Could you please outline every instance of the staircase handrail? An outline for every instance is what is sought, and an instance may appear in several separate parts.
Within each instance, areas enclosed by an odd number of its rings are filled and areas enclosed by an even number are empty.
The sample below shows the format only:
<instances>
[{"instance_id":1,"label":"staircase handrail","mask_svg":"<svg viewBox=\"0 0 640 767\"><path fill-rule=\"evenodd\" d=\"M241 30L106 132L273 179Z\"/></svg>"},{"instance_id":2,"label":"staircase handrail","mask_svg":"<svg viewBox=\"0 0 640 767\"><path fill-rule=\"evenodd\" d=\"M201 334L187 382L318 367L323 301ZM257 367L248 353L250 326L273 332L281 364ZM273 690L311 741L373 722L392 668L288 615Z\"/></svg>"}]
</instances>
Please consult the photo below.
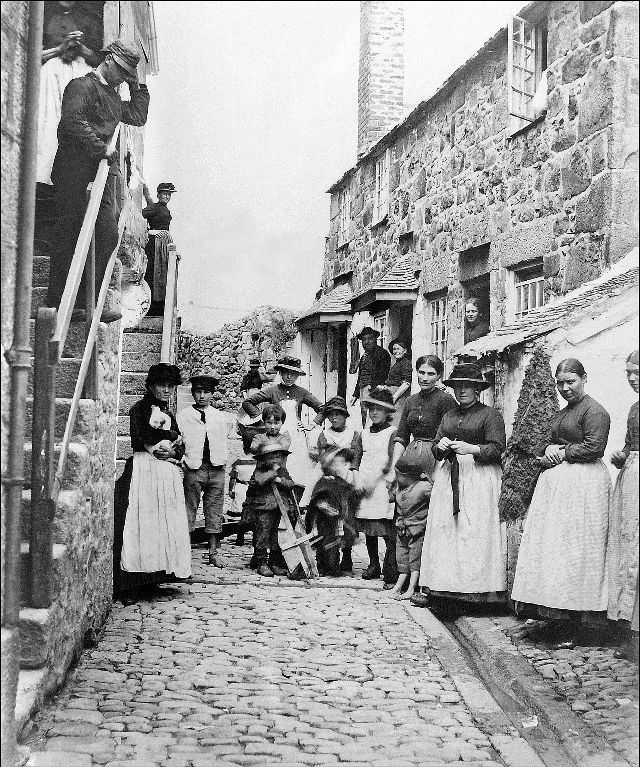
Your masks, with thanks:
<instances>
[{"instance_id":1,"label":"staircase handrail","mask_svg":"<svg viewBox=\"0 0 640 767\"><path fill-rule=\"evenodd\" d=\"M92 239L109 171L109 161L104 157L100 162L92 186L89 200L74 252L67 279L58 310L55 330L49 344L50 353L55 360L59 362L62 356L71 319L77 295L84 271L87 255ZM112 154L115 150L121 126L119 122L107 147L106 154Z\"/></svg>"}]
</instances>

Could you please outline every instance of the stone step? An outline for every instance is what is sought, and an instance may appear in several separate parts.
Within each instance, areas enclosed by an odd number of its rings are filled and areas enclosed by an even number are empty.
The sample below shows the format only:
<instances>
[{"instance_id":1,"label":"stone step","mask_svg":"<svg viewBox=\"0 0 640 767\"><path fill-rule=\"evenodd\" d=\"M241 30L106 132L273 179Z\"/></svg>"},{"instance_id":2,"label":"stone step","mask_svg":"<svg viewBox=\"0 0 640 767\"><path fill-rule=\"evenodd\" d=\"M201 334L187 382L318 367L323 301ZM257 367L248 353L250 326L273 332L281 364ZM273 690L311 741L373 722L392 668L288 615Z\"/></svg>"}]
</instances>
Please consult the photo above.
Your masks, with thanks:
<instances>
[{"instance_id":1,"label":"stone step","mask_svg":"<svg viewBox=\"0 0 640 767\"><path fill-rule=\"evenodd\" d=\"M129 436L130 432L130 420L128 415L119 415L117 421L117 436Z\"/></svg>"},{"instance_id":2,"label":"stone step","mask_svg":"<svg viewBox=\"0 0 640 767\"><path fill-rule=\"evenodd\" d=\"M141 394L130 395L132 394L123 394L121 391L119 399L119 416L124 416L128 417L129 412L132 406L141 399Z\"/></svg>"},{"instance_id":3,"label":"stone step","mask_svg":"<svg viewBox=\"0 0 640 767\"><path fill-rule=\"evenodd\" d=\"M66 463L63 481L63 485L65 489L77 489L84 488L90 480L90 464L88 446L82 443L72 442L69 446L69 450ZM25 443L24 460L24 467L25 487L30 489L31 475L32 443ZM57 443L54 455L54 467L59 459L60 447Z\"/></svg>"},{"instance_id":4,"label":"stone step","mask_svg":"<svg viewBox=\"0 0 640 767\"><path fill-rule=\"evenodd\" d=\"M72 398L75 388L81 363L81 358L70 358L64 357L60 362L57 368L56 377L56 398ZM33 396L33 357L32 360L32 367L29 372L27 394L28 398Z\"/></svg>"},{"instance_id":5,"label":"stone step","mask_svg":"<svg viewBox=\"0 0 640 767\"><path fill-rule=\"evenodd\" d=\"M91 439L94 433L96 418L96 401L84 398L79 401L73 434L74 441L86 441ZM55 409L55 440L62 440L70 410L72 398L57 398ZM31 440L32 431L33 397L27 397L26 404L26 410L25 439Z\"/></svg>"},{"instance_id":6,"label":"stone step","mask_svg":"<svg viewBox=\"0 0 640 767\"><path fill-rule=\"evenodd\" d=\"M141 351L129 352L123 351L122 358L121 369L123 373L142 373L146 374L151 366L160 362L160 351ZM145 334L143 337L147 337Z\"/></svg>"},{"instance_id":7,"label":"stone step","mask_svg":"<svg viewBox=\"0 0 640 767\"><path fill-rule=\"evenodd\" d=\"M117 436L116 457L117 460L125 460L132 455L131 441L129 436Z\"/></svg>"},{"instance_id":8,"label":"stone step","mask_svg":"<svg viewBox=\"0 0 640 767\"><path fill-rule=\"evenodd\" d=\"M162 332L132 332L128 329L123 332L123 354L148 353L155 353L159 355L161 351L162 337Z\"/></svg>"},{"instance_id":9,"label":"stone step","mask_svg":"<svg viewBox=\"0 0 640 767\"><path fill-rule=\"evenodd\" d=\"M163 325L164 321L163 317L151 317L145 316L140 321L137 326L133 327L127 329L127 333L133 334L138 333L147 333L151 332L162 333Z\"/></svg>"},{"instance_id":10,"label":"stone step","mask_svg":"<svg viewBox=\"0 0 640 767\"><path fill-rule=\"evenodd\" d=\"M126 461L124 460L116 460L116 470L115 474L116 480L119 479L123 472Z\"/></svg>"},{"instance_id":11,"label":"stone step","mask_svg":"<svg viewBox=\"0 0 640 767\"><path fill-rule=\"evenodd\" d=\"M126 395L130 396L134 395L140 398L145 394L146 390L145 383L147 371L142 372L122 372L120 378L120 396Z\"/></svg>"},{"instance_id":12,"label":"stone step","mask_svg":"<svg viewBox=\"0 0 640 767\"><path fill-rule=\"evenodd\" d=\"M39 255L34 252L33 265L33 271L32 286L35 287L43 288L48 286L49 272L49 266L50 260L48 256L44 255Z\"/></svg>"},{"instance_id":13,"label":"stone step","mask_svg":"<svg viewBox=\"0 0 640 767\"><path fill-rule=\"evenodd\" d=\"M86 504L91 502L89 495L91 488L87 485L82 487L62 490L58 496L52 527L52 539L55 544L64 544L68 546L74 546L83 534L83 525L87 520L90 511ZM22 493L21 536L23 541L30 540L32 518L31 507L31 490L25 489Z\"/></svg>"},{"instance_id":14,"label":"stone step","mask_svg":"<svg viewBox=\"0 0 640 767\"><path fill-rule=\"evenodd\" d=\"M46 301L47 287L33 287L31 293L31 318L35 318L39 309L40 308L46 305Z\"/></svg>"},{"instance_id":15,"label":"stone step","mask_svg":"<svg viewBox=\"0 0 640 767\"><path fill-rule=\"evenodd\" d=\"M86 324L83 322L72 322L69 327L64 352L65 356L71 358L81 358L84 350L86 339ZM33 351L35 342L35 319L30 319L30 346Z\"/></svg>"},{"instance_id":16,"label":"stone step","mask_svg":"<svg viewBox=\"0 0 640 767\"><path fill-rule=\"evenodd\" d=\"M21 591L21 603L24 609L29 609L28 606L30 597L29 590L29 575L31 571L31 563L29 557L29 542L24 540L21 544L21 557L20 561L21 575L20 581ZM62 569L66 563L67 546L60 544L53 544L52 549L52 580L53 584L62 582ZM22 657L28 656L42 657L42 648L31 651L24 647L22 626L20 630L22 649ZM24 668L39 668L43 664L35 665L21 665ZM33 612L41 613L40 609ZM21 625L22 623L22 609L21 611ZM44 659L46 662L46 654Z\"/></svg>"}]
</instances>

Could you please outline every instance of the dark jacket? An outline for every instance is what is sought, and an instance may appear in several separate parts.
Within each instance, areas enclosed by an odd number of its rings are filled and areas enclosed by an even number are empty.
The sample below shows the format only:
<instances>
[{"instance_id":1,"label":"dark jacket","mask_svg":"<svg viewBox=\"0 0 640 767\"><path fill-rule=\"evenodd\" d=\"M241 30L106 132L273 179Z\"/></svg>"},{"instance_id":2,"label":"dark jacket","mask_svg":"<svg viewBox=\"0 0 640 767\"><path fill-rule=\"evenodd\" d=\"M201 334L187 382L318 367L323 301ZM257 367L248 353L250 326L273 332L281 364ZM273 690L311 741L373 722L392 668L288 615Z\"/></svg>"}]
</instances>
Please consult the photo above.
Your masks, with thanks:
<instances>
[{"instance_id":1,"label":"dark jacket","mask_svg":"<svg viewBox=\"0 0 640 767\"><path fill-rule=\"evenodd\" d=\"M117 91L113 88L102 83L94 72L89 72L86 76L71 80L64 90L58 133L59 145L54 165L60 162L94 165L96 171L100 160L104 157L107 146L119 122L136 126L143 126L146 122L150 96L145 84L140 84L138 89L131 89L131 101L122 101Z\"/></svg>"},{"instance_id":2,"label":"dark jacket","mask_svg":"<svg viewBox=\"0 0 640 767\"><path fill-rule=\"evenodd\" d=\"M355 397L360 398L360 389L368 384L372 389L380 385L384 385L388 377L391 365L391 358L388 352L380 346L376 346L372 352L367 352L360 358L358 366L358 377L354 393Z\"/></svg>"},{"instance_id":3,"label":"dark jacket","mask_svg":"<svg viewBox=\"0 0 640 767\"><path fill-rule=\"evenodd\" d=\"M142 209L142 215L148 222L150 230L161 230L168 231L170 228L170 224L172 217L170 212L166 203L158 202L149 205Z\"/></svg>"},{"instance_id":4,"label":"dark jacket","mask_svg":"<svg viewBox=\"0 0 640 767\"><path fill-rule=\"evenodd\" d=\"M154 445L163 440L174 440L180 433L175 416L167 409L166 404L158 400L148 392L141 400L133 405L129 412L131 445L133 453L144 451L146 445ZM161 410L169 415L171 420L171 430L156 429L149 425L152 405L158 406ZM174 448L180 457L184 452L184 445Z\"/></svg>"}]
</instances>

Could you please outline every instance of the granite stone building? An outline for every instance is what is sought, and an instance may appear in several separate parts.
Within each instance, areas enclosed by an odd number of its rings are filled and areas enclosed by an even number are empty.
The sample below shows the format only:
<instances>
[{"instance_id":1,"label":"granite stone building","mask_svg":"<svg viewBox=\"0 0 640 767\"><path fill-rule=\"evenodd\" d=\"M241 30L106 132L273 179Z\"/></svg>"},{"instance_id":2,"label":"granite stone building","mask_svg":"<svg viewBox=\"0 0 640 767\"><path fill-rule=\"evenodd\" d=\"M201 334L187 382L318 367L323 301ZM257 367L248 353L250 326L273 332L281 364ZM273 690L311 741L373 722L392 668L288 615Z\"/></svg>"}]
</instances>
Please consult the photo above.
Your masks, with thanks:
<instances>
[{"instance_id":1,"label":"granite stone building","mask_svg":"<svg viewBox=\"0 0 640 767\"><path fill-rule=\"evenodd\" d=\"M122 320L98 324L93 371L83 392L75 391L90 330L88 323L71 318L53 378L51 417L42 440L35 443L36 381L35 369L49 364L53 355L35 347L35 324L40 321L50 266L50 233L56 214L46 190L35 184L41 55L48 14L59 12L56 2L2 2L2 556L2 764L17 764L16 737L43 700L57 689L84 646L94 643L110 610L112 601L113 493L115 479L119 400L122 387L130 385L130 369L173 357L175 341L175 295L176 257L170 255L166 316L145 321L150 289L145 282L147 227L141 215L142 191L132 171L143 167L144 127L123 126L119 141L121 181L117 192L121 209L122 235L107 297L107 307L122 310ZM142 82L158 68L152 2L107 1L75 4L91 16L101 45L120 38L140 51L139 77ZM60 489L49 497L70 410L77 413L69 441L65 471L60 476ZM45 496L45 504L34 502L34 462L45 468L38 497ZM55 333L63 333L58 316Z\"/></svg>"},{"instance_id":2,"label":"granite stone building","mask_svg":"<svg viewBox=\"0 0 640 767\"><path fill-rule=\"evenodd\" d=\"M527 317L607 273L637 245L638 173L638 6L633 2L531 2L426 100L400 121L402 90L397 87L402 61L402 12L400 3L362 2L357 162L331 188L330 220L321 285L313 305L298 318L301 352L313 392L321 398L352 391L355 380L348 354L356 351L354 336L365 324L378 328L383 345L399 335L411 341L413 358L432 352L444 358L448 371L464 345L464 305L469 297L477 298L493 333L526 321ZM487 377L495 376L495 354L486 346L480 355ZM499 382L486 396L500 408L505 382ZM521 380L515 374L515 402ZM375 82L378 90L363 85Z\"/></svg>"}]
</instances>

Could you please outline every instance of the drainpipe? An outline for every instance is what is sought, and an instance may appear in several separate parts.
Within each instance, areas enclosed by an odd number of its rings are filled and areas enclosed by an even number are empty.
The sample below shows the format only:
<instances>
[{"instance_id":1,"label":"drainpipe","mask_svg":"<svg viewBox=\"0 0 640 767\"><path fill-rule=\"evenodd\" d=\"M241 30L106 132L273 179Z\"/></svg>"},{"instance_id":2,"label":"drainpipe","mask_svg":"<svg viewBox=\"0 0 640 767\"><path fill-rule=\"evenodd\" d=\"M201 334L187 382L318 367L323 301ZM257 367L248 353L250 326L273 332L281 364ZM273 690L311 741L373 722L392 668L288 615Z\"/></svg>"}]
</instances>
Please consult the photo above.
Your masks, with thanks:
<instances>
[{"instance_id":1,"label":"drainpipe","mask_svg":"<svg viewBox=\"0 0 640 767\"><path fill-rule=\"evenodd\" d=\"M15 761L15 728L14 715L20 654L18 631L20 607L20 563L22 490L24 482L24 451L26 396L31 354L29 332L33 259L38 117L44 2L28 2L29 14L26 65L26 74L19 189L17 252L15 270L15 293L12 348L5 355L11 370L9 440L6 476L1 479L6 491L4 599L2 606L2 705L3 711L2 762L12 766Z\"/></svg>"}]
</instances>

